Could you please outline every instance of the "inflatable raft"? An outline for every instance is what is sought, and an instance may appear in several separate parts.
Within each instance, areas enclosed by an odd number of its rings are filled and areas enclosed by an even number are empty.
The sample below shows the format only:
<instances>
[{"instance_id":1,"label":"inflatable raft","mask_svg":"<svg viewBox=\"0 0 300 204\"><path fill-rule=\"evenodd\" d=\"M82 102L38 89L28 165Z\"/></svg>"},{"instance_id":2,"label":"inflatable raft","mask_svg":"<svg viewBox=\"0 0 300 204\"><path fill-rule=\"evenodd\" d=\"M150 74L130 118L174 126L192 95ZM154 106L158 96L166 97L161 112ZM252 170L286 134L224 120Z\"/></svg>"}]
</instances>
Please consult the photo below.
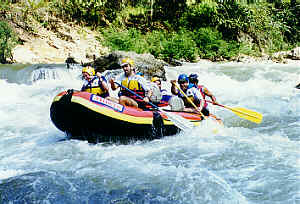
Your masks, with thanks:
<instances>
[{"instance_id":1,"label":"inflatable raft","mask_svg":"<svg viewBox=\"0 0 300 204\"><path fill-rule=\"evenodd\" d=\"M93 143L113 141L123 141L145 139L153 139L176 134L181 130L169 119L166 113L169 112L187 120L195 125L199 125L201 118L196 114L185 112L179 112L167 110L144 110L136 108L124 106L106 99L94 94L72 90L68 90L60 93L55 97L51 105L50 112L51 120L58 129L66 133L70 139L86 140Z\"/></svg>"}]
</instances>

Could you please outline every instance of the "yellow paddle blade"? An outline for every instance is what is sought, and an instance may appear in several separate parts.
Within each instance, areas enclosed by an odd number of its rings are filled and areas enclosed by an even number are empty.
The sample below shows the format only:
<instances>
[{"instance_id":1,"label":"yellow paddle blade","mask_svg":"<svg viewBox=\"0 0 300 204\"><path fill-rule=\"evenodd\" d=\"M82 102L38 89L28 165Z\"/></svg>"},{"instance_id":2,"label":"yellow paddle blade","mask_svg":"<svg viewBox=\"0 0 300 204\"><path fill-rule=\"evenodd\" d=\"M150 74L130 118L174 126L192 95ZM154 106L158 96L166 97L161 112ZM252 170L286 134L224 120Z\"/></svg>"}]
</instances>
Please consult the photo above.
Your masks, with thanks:
<instances>
[{"instance_id":1,"label":"yellow paddle blade","mask_svg":"<svg viewBox=\"0 0 300 204\"><path fill-rule=\"evenodd\" d=\"M240 117L250 121L254 122L258 124L261 123L263 116L262 114L245 108L238 107L232 108L225 106L225 108L227 108L234 112L234 113Z\"/></svg>"}]
</instances>

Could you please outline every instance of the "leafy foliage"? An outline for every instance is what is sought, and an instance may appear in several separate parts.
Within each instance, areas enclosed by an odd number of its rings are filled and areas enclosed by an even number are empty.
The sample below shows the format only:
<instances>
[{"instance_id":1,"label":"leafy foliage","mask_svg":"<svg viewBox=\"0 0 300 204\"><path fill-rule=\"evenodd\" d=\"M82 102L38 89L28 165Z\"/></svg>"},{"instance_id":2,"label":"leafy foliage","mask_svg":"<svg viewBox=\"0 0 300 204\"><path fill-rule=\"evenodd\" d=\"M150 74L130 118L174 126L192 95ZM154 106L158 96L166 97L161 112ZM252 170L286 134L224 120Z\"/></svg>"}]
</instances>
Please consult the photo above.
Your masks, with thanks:
<instances>
[{"instance_id":1,"label":"leafy foliage","mask_svg":"<svg viewBox=\"0 0 300 204\"><path fill-rule=\"evenodd\" d=\"M97 27L97 26L106 25L110 21L111 21L116 17L116 13L123 7L122 2L117 0L71 0L65 1L55 0L51 3L52 8L56 8L60 15L66 18L66 20L75 20L79 23L82 23L86 25Z\"/></svg>"},{"instance_id":2,"label":"leafy foliage","mask_svg":"<svg viewBox=\"0 0 300 204\"><path fill-rule=\"evenodd\" d=\"M218 12L217 7L218 4L214 2L205 2L194 5L191 5L188 9L184 14L180 20L182 25L187 29L193 30L198 29L202 27L207 27L216 25L217 21L217 16Z\"/></svg>"},{"instance_id":3,"label":"leafy foliage","mask_svg":"<svg viewBox=\"0 0 300 204\"><path fill-rule=\"evenodd\" d=\"M223 41L222 33L219 32L215 29L213 29L208 27L206 28L201 28L196 31L195 30L194 36L195 34L195 40L196 44L199 49L199 53L200 57L214 60L219 59L222 57L229 59L238 53L239 49L239 44L233 41L229 43L224 40Z\"/></svg>"},{"instance_id":4,"label":"leafy foliage","mask_svg":"<svg viewBox=\"0 0 300 204\"><path fill-rule=\"evenodd\" d=\"M139 31L135 29L130 29L127 31L121 31L110 29L108 33L107 30L102 30L102 34L104 38L103 43L107 46L114 50L134 51L138 53L150 53L159 58L164 59L173 58L178 59L182 59L190 61L194 61L196 57L196 44L191 37L192 33L185 32L175 33L169 34L165 32L155 31L151 33L144 35Z\"/></svg>"},{"instance_id":5,"label":"leafy foliage","mask_svg":"<svg viewBox=\"0 0 300 204\"><path fill-rule=\"evenodd\" d=\"M12 49L16 43L17 42L16 37L10 26L6 22L2 21L0 21L0 63L7 63L6 58L12 58L12 54L11 53Z\"/></svg>"},{"instance_id":6,"label":"leafy foliage","mask_svg":"<svg viewBox=\"0 0 300 204\"><path fill-rule=\"evenodd\" d=\"M224 38L227 39L233 40L237 40L238 36L241 31L246 31L249 25L249 22L253 22L252 19L253 15L247 6L237 3L237 1L229 1L225 4L218 4L217 14L218 16L216 22L217 29L221 32L222 32Z\"/></svg>"},{"instance_id":7,"label":"leafy foliage","mask_svg":"<svg viewBox=\"0 0 300 204\"><path fill-rule=\"evenodd\" d=\"M176 33L171 34L171 35L168 41L167 41L163 44L163 48L161 54L163 59L171 58L178 59L183 59L189 61L194 61L196 58L196 53L197 47L196 49L196 44L191 36L193 34L189 32L185 32L184 29L182 32Z\"/></svg>"},{"instance_id":8,"label":"leafy foliage","mask_svg":"<svg viewBox=\"0 0 300 204\"><path fill-rule=\"evenodd\" d=\"M90 26L101 31L99 37L103 44L114 50L134 51L138 53L150 53L157 57L164 59L172 58L193 61L199 57L215 60L222 59L229 59L241 53L256 55L265 51L270 53L300 44L300 8L299 1L258 1L254 0L240 1L175 0L170 1L162 0L49 0L27 0L25 1L13 1L20 4L26 18L28 13L44 26L51 29L51 23L45 13L58 17L66 21L72 21L84 26ZM0 12L5 15L12 2L6 1L0 7ZM27 24L31 19L24 19Z\"/></svg>"}]
</instances>

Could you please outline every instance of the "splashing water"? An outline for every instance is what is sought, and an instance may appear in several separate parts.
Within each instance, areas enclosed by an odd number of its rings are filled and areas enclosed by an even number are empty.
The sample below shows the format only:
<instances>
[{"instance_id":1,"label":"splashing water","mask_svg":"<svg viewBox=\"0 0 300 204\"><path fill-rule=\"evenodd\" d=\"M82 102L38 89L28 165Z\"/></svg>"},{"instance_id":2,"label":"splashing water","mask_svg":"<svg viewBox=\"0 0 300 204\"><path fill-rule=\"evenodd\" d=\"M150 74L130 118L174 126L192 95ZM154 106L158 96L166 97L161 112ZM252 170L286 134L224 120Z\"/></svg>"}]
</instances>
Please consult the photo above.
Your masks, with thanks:
<instances>
[{"instance_id":1,"label":"splashing water","mask_svg":"<svg viewBox=\"0 0 300 204\"><path fill-rule=\"evenodd\" d=\"M300 68L295 65L224 63L226 64L200 63L198 64L186 64L182 67L166 68L168 80L175 79L181 73L198 73L200 84L204 85L216 96L218 103L233 107L243 107L262 113L264 117L261 124L252 123L239 117L228 110L218 106L209 105L210 111L224 120L224 128L208 120L192 130L158 140L137 142L126 145L116 144L103 144L91 145L84 141L70 140L51 123L49 109L54 96L60 92L71 88L79 90L82 84L80 73L80 68L66 69L64 65L40 65L17 67L15 65L1 66L0 73L0 85L1 91L0 104L0 203L157 203L172 204L231 203L300 204L300 186L299 182L300 162L299 142L300 120L299 90L294 88L299 82ZM163 81L162 87L170 90L171 84Z\"/></svg>"}]
</instances>

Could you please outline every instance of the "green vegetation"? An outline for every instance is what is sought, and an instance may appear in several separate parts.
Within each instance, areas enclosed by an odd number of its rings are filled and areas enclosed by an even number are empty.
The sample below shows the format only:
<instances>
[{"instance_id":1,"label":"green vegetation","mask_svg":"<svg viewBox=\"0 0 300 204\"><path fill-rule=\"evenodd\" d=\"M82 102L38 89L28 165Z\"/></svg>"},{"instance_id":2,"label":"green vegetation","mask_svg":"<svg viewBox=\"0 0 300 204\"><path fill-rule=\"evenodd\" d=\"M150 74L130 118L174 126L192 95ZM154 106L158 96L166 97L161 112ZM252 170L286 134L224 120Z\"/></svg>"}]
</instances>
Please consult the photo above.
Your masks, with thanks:
<instances>
[{"instance_id":1,"label":"green vegetation","mask_svg":"<svg viewBox=\"0 0 300 204\"><path fill-rule=\"evenodd\" d=\"M11 54L12 49L15 45L17 41L16 42L16 37L14 33L10 27L6 22L2 21L0 21L0 63L7 63L6 58L11 58L12 56L12 52Z\"/></svg>"},{"instance_id":2,"label":"green vegetation","mask_svg":"<svg viewBox=\"0 0 300 204\"><path fill-rule=\"evenodd\" d=\"M52 17L60 18L65 22L74 22L83 26L88 26L99 31L99 40L105 45L114 50L134 51L138 53L150 53L159 58L166 60L171 58L180 59L193 62L200 58L215 60L231 59L240 54L254 55L258 56L264 53L270 54L278 51L300 46L300 0L294 0L288 1L280 0L254 1L256 0L238 1L188 0L175 0L171 1L163 0L46 0L35 1L31 0L20 0L13 3L23 9L23 13L29 14L44 26L51 30L55 29L55 23L51 22ZM7 13L7 7L13 5L9 0L0 6L0 13Z\"/></svg>"}]
</instances>

